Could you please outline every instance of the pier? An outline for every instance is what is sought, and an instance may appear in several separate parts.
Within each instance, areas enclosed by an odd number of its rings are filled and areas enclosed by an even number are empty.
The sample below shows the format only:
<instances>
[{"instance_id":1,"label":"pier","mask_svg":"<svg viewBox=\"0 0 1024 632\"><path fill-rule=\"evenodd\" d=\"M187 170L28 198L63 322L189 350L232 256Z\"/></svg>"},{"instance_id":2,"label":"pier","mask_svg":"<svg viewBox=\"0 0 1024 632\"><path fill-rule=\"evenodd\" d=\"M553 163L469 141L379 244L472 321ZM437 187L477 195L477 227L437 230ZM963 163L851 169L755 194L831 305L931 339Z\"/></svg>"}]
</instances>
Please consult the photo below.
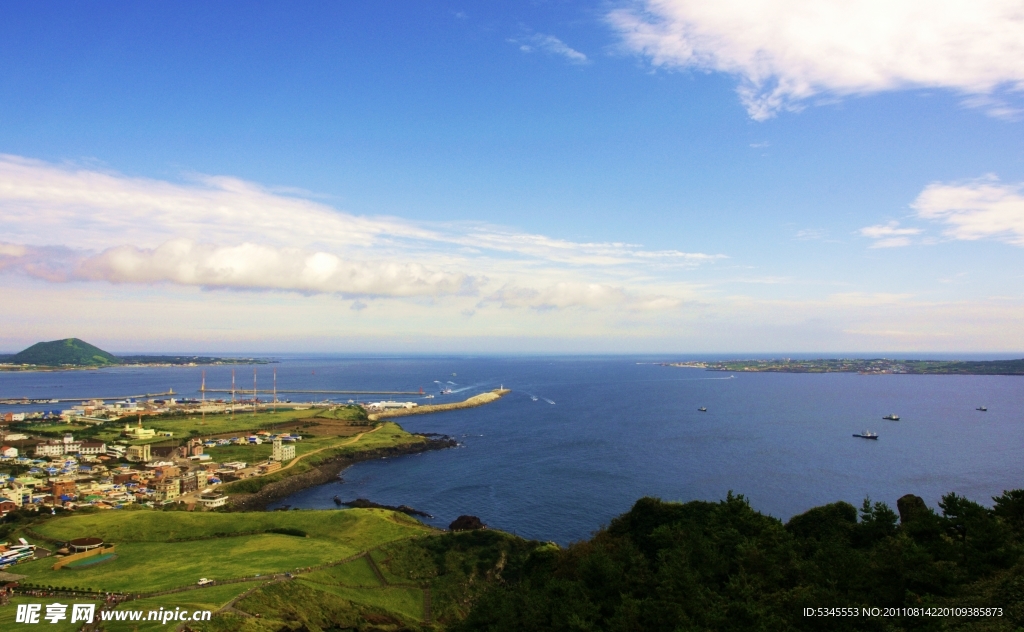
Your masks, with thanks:
<instances>
[{"instance_id":1,"label":"pier","mask_svg":"<svg viewBox=\"0 0 1024 632\"><path fill-rule=\"evenodd\" d=\"M442 404L419 406L415 408L390 410L368 415L369 420L374 421L387 418L400 417L469 408L480 406L496 401L511 391L507 389L501 388L479 394L461 402Z\"/></svg>"},{"instance_id":2,"label":"pier","mask_svg":"<svg viewBox=\"0 0 1024 632\"><path fill-rule=\"evenodd\" d=\"M39 398L41 397L8 398L0 399L0 405L23 405L74 402L93 401L102 401L140 399L159 397L168 397L180 394L170 390L166 392L119 396L89 396L66 398Z\"/></svg>"},{"instance_id":3,"label":"pier","mask_svg":"<svg viewBox=\"0 0 1024 632\"><path fill-rule=\"evenodd\" d=\"M212 389L208 388L197 391L204 393L224 393L229 394L233 392L237 394L249 394L253 393L262 394L279 394L283 393L292 394L321 394L354 395L376 394L381 395L424 395L424 391L397 391L375 390L289 390L285 389L265 390L255 390L250 388L224 389Z\"/></svg>"}]
</instances>

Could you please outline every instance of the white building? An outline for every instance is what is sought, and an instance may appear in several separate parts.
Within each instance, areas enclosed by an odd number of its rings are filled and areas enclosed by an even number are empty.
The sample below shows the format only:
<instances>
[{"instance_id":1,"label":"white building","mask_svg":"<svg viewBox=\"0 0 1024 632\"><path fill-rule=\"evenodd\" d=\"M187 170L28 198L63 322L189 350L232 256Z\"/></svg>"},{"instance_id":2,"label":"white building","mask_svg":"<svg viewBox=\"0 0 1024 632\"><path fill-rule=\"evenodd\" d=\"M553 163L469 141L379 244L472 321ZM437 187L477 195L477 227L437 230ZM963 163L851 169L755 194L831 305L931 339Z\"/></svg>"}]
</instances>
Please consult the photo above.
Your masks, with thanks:
<instances>
[{"instance_id":1,"label":"white building","mask_svg":"<svg viewBox=\"0 0 1024 632\"><path fill-rule=\"evenodd\" d=\"M402 409L411 409L417 407L418 403L412 402L381 401L379 402L371 403L367 405L367 408L373 410Z\"/></svg>"},{"instance_id":2,"label":"white building","mask_svg":"<svg viewBox=\"0 0 1024 632\"><path fill-rule=\"evenodd\" d=\"M228 497L214 491L214 493L202 493L198 502L208 508L214 508L224 506Z\"/></svg>"},{"instance_id":3,"label":"white building","mask_svg":"<svg viewBox=\"0 0 1024 632\"><path fill-rule=\"evenodd\" d=\"M105 442L82 441L80 445L79 453L83 455L101 455L106 453L107 449Z\"/></svg>"},{"instance_id":4,"label":"white building","mask_svg":"<svg viewBox=\"0 0 1024 632\"><path fill-rule=\"evenodd\" d=\"M284 445L282 439L278 437L273 438L272 451L272 459L280 462L289 461L295 458L295 445Z\"/></svg>"},{"instance_id":5,"label":"white building","mask_svg":"<svg viewBox=\"0 0 1024 632\"><path fill-rule=\"evenodd\" d=\"M65 454L65 450L64 443L60 441L48 441L46 442L40 443L35 446L34 455L38 457L50 457L61 456Z\"/></svg>"}]
</instances>

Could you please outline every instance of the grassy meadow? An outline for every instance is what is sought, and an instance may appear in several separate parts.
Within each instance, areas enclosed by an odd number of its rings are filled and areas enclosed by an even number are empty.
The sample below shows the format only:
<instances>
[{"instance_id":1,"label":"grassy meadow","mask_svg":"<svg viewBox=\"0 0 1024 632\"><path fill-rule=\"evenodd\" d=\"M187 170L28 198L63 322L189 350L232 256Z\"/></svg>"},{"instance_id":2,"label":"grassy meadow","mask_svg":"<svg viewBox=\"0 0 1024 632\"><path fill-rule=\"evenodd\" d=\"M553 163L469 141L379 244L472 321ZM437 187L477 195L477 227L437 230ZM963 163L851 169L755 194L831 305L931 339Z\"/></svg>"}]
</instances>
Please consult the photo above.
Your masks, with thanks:
<instances>
[{"instance_id":1,"label":"grassy meadow","mask_svg":"<svg viewBox=\"0 0 1024 632\"><path fill-rule=\"evenodd\" d=\"M28 576L23 585L137 594L143 598L122 603L118 608L144 611L175 608L216 611L244 593L232 610L216 615L210 622L188 622L192 629L207 632L275 632L286 629L393 629L422 630L462 619L475 596L500 577L505 564L518 563L539 545L497 531L443 534L404 514L377 509L315 510L217 513L136 509L52 517L31 526L42 535L59 540L95 536L115 545L117 558L102 564L75 569L52 570L53 559L42 559L18 565L17 572ZM146 594L177 588L191 588L201 577L221 581L248 577L250 581L194 589L158 596ZM146 622L107 622L108 632L156 629L162 623ZM431 590L432 623L424 622L425 590ZM12 615L13 609L1 609L0 630ZM272 533L272 529L297 530L295 535ZM277 580L271 576L291 572L292 578ZM383 580L374 572L371 557L383 575Z\"/></svg>"},{"instance_id":2,"label":"grassy meadow","mask_svg":"<svg viewBox=\"0 0 1024 632\"><path fill-rule=\"evenodd\" d=\"M141 610L147 613L162 608L169 611L178 608L191 612L202 610L216 611L244 592L258 586L255 582L241 583L209 587L201 589L135 600L120 604L116 610ZM178 622L164 624L158 621L119 622L109 621L104 624L106 632L138 632L173 629Z\"/></svg>"},{"instance_id":3,"label":"grassy meadow","mask_svg":"<svg viewBox=\"0 0 1024 632\"><path fill-rule=\"evenodd\" d=\"M194 584L202 577L219 580L284 572L337 561L389 542L429 534L432 529L404 515L382 510L350 510L234 513L195 512L115 511L53 519L36 528L47 537L64 540L79 537L100 537L116 546L117 559L94 566L75 569L51 570L52 560L43 559L19 565L18 572L29 576L24 582L42 586L59 586L107 591L146 593ZM306 538L266 531L284 528L298 529L306 533Z\"/></svg>"}]
</instances>

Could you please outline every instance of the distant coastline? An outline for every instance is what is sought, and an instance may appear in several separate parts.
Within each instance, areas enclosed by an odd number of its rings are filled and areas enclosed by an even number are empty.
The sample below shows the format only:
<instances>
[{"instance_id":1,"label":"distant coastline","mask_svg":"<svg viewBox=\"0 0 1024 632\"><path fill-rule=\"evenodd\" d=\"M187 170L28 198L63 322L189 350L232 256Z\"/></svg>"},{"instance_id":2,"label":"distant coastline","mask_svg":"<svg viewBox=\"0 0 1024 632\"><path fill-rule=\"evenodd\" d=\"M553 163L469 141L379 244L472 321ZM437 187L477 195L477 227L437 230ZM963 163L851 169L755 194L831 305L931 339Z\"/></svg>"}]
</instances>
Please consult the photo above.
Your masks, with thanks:
<instances>
[{"instance_id":1,"label":"distant coastline","mask_svg":"<svg viewBox=\"0 0 1024 632\"><path fill-rule=\"evenodd\" d=\"M266 364L274 361L266 358L245 358L178 355L151 355L141 354L117 356L78 338L66 338L58 340L37 343L15 354L0 354L0 371L56 371L92 369L116 366L161 367L211 365Z\"/></svg>"},{"instance_id":2,"label":"distant coastline","mask_svg":"<svg viewBox=\"0 0 1024 632\"><path fill-rule=\"evenodd\" d=\"M804 373L854 373L878 375L886 374L951 375L1024 375L1024 359L983 361L905 360L880 358L874 359L830 359L796 360L785 358L766 360L735 360L711 362L697 361L662 363L662 366L681 368L699 368L712 371Z\"/></svg>"},{"instance_id":3,"label":"distant coastline","mask_svg":"<svg viewBox=\"0 0 1024 632\"><path fill-rule=\"evenodd\" d=\"M121 356L122 362L117 364L93 365L55 365L17 364L9 363L10 355L0 355L0 372L46 372L96 370L107 368L189 367L202 366L241 365L260 365L277 363L277 360L265 358L229 358L194 356Z\"/></svg>"}]
</instances>

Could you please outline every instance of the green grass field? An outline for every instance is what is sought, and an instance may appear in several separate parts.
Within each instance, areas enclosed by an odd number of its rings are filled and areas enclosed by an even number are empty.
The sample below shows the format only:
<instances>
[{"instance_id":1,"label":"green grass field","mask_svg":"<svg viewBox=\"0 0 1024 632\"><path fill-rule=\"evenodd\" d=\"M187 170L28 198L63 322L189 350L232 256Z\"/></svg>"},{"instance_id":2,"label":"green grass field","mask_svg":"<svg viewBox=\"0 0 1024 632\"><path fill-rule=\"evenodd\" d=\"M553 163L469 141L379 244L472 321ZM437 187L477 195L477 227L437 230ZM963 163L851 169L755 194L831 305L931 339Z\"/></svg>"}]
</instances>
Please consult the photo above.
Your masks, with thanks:
<instances>
[{"instance_id":1,"label":"green grass field","mask_svg":"<svg viewBox=\"0 0 1024 632\"><path fill-rule=\"evenodd\" d=\"M81 424L50 424L42 423L21 427L19 425L19 431L23 428L29 432L56 433L78 433L90 428L92 426Z\"/></svg>"},{"instance_id":2,"label":"green grass field","mask_svg":"<svg viewBox=\"0 0 1024 632\"><path fill-rule=\"evenodd\" d=\"M174 440L194 436L207 437L234 433L240 435L261 430L274 430L277 425L298 420L320 418L365 423L366 415L362 408L346 406L333 409L314 408L306 409L280 409L276 412L259 412L255 414L239 411L234 414L209 414L204 417L197 415L186 417L143 417L143 426L162 432L172 432ZM122 439L120 433L125 424L135 425L136 420L129 417L118 421L107 422L94 437L109 442ZM54 432L65 431L72 432L82 430L83 426L52 425L44 429ZM163 435L152 438L128 441L129 444L150 444L168 440Z\"/></svg>"},{"instance_id":3,"label":"green grass field","mask_svg":"<svg viewBox=\"0 0 1024 632\"><path fill-rule=\"evenodd\" d=\"M269 584L239 601L235 607L244 612L261 616L262 630L278 630L303 626L307 629L351 629L404 630L417 629L423 615L421 590L413 588L354 588L313 585L301 580ZM250 627L240 627L237 620L227 619L228 627L219 622L199 628L205 630L254 630Z\"/></svg>"},{"instance_id":4,"label":"green grass field","mask_svg":"<svg viewBox=\"0 0 1024 632\"><path fill-rule=\"evenodd\" d=\"M365 411L360 407L351 405L328 410L322 410L316 416L321 418L351 421L364 421L368 419Z\"/></svg>"},{"instance_id":5,"label":"green grass field","mask_svg":"<svg viewBox=\"0 0 1024 632\"><path fill-rule=\"evenodd\" d=\"M191 613L200 610L207 610L214 612L242 593L260 585L257 581L209 587L184 592L130 601L119 605L117 610L140 610L146 612L143 617L148 616L148 612L162 608L169 610L180 608ZM165 624L155 621L126 622L108 621L105 625L106 632L161 630L173 629L177 622Z\"/></svg>"},{"instance_id":6,"label":"green grass field","mask_svg":"<svg viewBox=\"0 0 1024 632\"><path fill-rule=\"evenodd\" d=\"M37 528L44 535L59 539L94 536L116 545L117 559L92 567L52 570L52 560L43 559L19 565L18 572L30 576L23 582L41 586L77 587L97 590L144 593L195 584L201 576L217 580L293 571L342 559L385 543L431 533L432 529L404 515L382 510L349 510L231 513L230 514L142 511L116 511L54 519ZM274 528L291 528L306 531L308 537L266 533L251 535L231 535ZM180 541L174 539L212 537L212 539Z\"/></svg>"},{"instance_id":7,"label":"green grass field","mask_svg":"<svg viewBox=\"0 0 1024 632\"><path fill-rule=\"evenodd\" d=\"M316 584L333 585L353 587L381 587L380 582L365 558L360 557L347 563L303 575L303 580Z\"/></svg>"},{"instance_id":8,"label":"green grass field","mask_svg":"<svg viewBox=\"0 0 1024 632\"><path fill-rule=\"evenodd\" d=\"M327 411L320 409L312 409L290 410L282 409L275 412L260 412L256 414L239 412L233 414L209 414L204 417L197 415L186 417L143 417L143 426L154 430L172 432L175 439L187 438L194 435L204 437L232 433L242 434L249 431L272 430L276 425L300 419L310 418ZM135 425L136 420L129 417L121 420L107 423L96 437L108 441L119 440L121 430L125 424ZM157 437L150 439L130 441L130 444L154 443L166 439L166 437Z\"/></svg>"},{"instance_id":9,"label":"green grass field","mask_svg":"<svg viewBox=\"0 0 1024 632\"><path fill-rule=\"evenodd\" d=\"M117 544L117 559L96 566L52 571L52 561L40 560L21 565L19 572L29 575L27 581L37 585L89 588L93 590L142 593L193 585L202 577L219 580L273 573L294 571L299 567L318 565L357 553L358 549L337 545L326 548L320 540L275 534L228 537L189 543L159 543L145 542Z\"/></svg>"},{"instance_id":10,"label":"green grass field","mask_svg":"<svg viewBox=\"0 0 1024 632\"><path fill-rule=\"evenodd\" d=\"M428 527L404 514L374 509L348 510L312 510L298 511L226 513L204 512L166 512L146 510L128 511L110 511L52 519L34 528L41 534L55 539L66 540L81 537L98 537L117 545L133 542L164 542L177 539L197 538L263 531L273 528L297 528L303 530L313 538L331 540L357 548L370 548L382 542L433 531Z\"/></svg>"},{"instance_id":11,"label":"green grass field","mask_svg":"<svg viewBox=\"0 0 1024 632\"><path fill-rule=\"evenodd\" d=\"M368 588L360 588L340 586L313 585L316 589L342 598L352 602L378 608L394 613L398 613L408 619L420 622L423 618L423 591L418 588L399 586ZM302 583L309 584L304 580L298 580Z\"/></svg>"},{"instance_id":12,"label":"green grass field","mask_svg":"<svg viewBox=\"0 0 1024 632\"><path fill-rule=\"evenodd\" d=\"M204 418L199 415L177 418L156 418L151 421L143 420L143 425L154 429L172 431L177 436L189 436L192 430L196 430L203 436L252 430L270 429L275 425L299 419L313 417L323 411L318 409L286 410L282 409L275 412L259 412L255 415L250 412L246 413L238 411L234 414L209 414Z\"/></svg>"}]
</instances>

